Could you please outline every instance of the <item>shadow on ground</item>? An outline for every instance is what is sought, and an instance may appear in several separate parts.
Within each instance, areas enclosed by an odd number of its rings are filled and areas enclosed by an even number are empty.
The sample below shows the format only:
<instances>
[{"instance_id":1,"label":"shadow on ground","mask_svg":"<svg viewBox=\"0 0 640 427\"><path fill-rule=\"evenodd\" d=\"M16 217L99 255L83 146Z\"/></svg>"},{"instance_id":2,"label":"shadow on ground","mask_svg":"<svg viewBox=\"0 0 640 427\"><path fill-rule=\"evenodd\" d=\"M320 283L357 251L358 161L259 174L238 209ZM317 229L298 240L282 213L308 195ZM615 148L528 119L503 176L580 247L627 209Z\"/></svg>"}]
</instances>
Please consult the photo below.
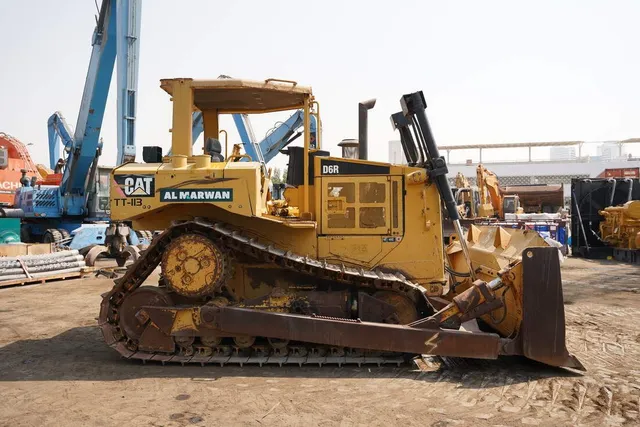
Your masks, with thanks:
<instances>
[{"instance_id":1,"label":"shadow on ground","mask_svg":"<svg viewBox=\"0 0 640 427\"><path fill-rule=\"evenodd\" d=\"M455 382L466 388L478 388L502 386L507 376L509 383L519 383L543 378L577 376L574 372L544 365L521 358L503 358L496 360L446 359L440 368L432 372L419 371L412 362L398 368L372 365L338 367L331 365L320 367L314 365L298 366L260 366L247 365L243 367L228 365L221 367L217 365L190 365L147 363L123 359L113 350L104 344L99 328L92 326L71 328L60 335L45 339L17 341L0 348L0 381L113 381L142 378L189 378L193 380L212 380L222 377L356 378L403 378L431 382ZM484 373L481 377L493 379L478 382L477 377L469 372Z\"/></svg>"}]
</instances>

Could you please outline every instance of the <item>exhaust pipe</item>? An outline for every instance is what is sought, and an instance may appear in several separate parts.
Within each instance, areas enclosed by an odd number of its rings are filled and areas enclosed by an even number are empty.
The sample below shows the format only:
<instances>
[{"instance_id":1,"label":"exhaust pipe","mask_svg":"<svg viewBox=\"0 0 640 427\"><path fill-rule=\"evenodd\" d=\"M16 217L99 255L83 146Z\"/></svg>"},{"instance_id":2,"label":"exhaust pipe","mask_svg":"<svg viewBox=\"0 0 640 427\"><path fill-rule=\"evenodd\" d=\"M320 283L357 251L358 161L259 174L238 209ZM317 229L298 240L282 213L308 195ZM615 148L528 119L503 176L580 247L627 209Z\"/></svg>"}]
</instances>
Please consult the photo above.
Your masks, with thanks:
<instances>
[{"instance_id":1,"label":"exhaust pipe","mask_svg":"<svg viewBox=\"0 0 640 427\"><path fill-rule=\"evenodd\" d=\"M611 193L610 197L609 206L613 206L614 202L615 193L616 189L617 181L615 178L610 178L607 180L611 185L612 183Z\"/></svg>"},{"instance_id":2,"label":"exhaust pipe","mask_svg":"<svg viewBox=\"0 0 640 427\"><path fill-rule=\"evenodd\" d=\"M374 107L376 103L376 99L372 99L365 101L358 103L358 124L359 128L358 132L359 148L359 159L364 160L368 160L368 111Z\"/></svg>"},{"instance_id":3,"label":"exhaust pipe","mask_svg":"<svg viewBox=\"0 0 640 427\"><path fill-rule=\"evenodd\" d=\"M632 200L633 190L633 179L629 178L625 178L624 181L628 183L629 185L627 197L627 201L631 201Z\"/></svg>"}]
</instances>

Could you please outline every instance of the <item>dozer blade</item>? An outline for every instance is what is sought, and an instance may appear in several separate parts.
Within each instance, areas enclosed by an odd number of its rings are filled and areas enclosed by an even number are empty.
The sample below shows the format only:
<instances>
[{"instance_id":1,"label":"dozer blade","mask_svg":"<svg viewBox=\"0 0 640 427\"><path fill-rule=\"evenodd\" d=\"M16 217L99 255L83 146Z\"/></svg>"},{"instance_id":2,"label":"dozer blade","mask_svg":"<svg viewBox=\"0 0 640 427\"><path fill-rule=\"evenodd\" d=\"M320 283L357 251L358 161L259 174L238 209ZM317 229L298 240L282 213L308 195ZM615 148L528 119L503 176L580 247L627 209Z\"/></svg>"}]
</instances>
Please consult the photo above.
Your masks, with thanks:
<instances>
[{"instance_id":1,"label":"dozer blade","mask_svg":"<svg viewBox=\"0 0 640 427\"><path fill-rule=\"evenodd\" d=\"M565 342L565 319L559 258L557 248L533 247L525 250L522 257L523 269L523 320L521 332L522 336L522 350L525 357L553 366L571 367L577 369L586 370L580 361L568 352Z\"/></svg>"},{"instance_id":2,"label":"dozer blade","mask_svg":"<svg viewBox=\"0 0 640 427\"><path fill-rule=\"evenodd\" d=\"M482 320L484 324L503 337L510 337L500 354L520 354L526 357L549 365L567 367L584 370L584 366L567 351L565 340L565 320L560 265L560 255L558 249L550 246L536 231L497 227L471 225L464 238L468 244L472 264L478 279L488 282L499 276L505 281L493 294L502 301L502 307L488 313L484 312L478 316L470 315ZM458 241L447 247L447 253L454 271L463 273L468 272ZM456 299L460 292L473 286L467 279L450 298Z\"/></svg>"}]
</instances>

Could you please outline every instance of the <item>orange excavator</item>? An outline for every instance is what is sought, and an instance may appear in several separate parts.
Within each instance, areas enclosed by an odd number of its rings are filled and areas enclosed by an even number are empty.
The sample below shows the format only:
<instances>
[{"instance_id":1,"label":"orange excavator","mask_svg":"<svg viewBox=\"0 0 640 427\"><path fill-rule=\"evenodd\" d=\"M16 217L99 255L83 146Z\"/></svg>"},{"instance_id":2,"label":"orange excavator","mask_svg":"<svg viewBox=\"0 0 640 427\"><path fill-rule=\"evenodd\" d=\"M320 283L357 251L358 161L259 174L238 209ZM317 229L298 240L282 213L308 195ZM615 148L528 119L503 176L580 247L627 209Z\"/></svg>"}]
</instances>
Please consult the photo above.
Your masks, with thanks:
<instances>
[{"instance_id":1,"label":"orange excavator","mask_svg":"<svg viewBox=\"0 0 640 427\"><path fill-rule=\"evenodd\" d=\"M0 132L0 206L8 206L13 205L15 192L22 184L21 183L26 180L45 185L55 185L57 180L59 184L60 174L56 174L44 165L34 163L27 149L26 145L17 139L3 132Z\"/></svg>"},{"instance_id":2,"label":"orange excavator","mask_svg":"<svg viewBox=\"0 0 640 427\"><path fill-rule=\"evenodd\" d=\"M504 219L506 213L523 213L518 195L505 195L501 189L497 175L480 164L479 164L476 170L476 187L470 185L468 180L460 172L456 178L458 210L463 217L468 219L481 218L496 218Z\"/></svg>"},{"instance_id":3,"label":"orange excavator","mask_svg":"<svg viewBox=\"0 0 640 427\"><path fill-rule=\"evenodd\" d=\"M504 195L500 187L499 181L497 175L486 168L482 164L478 164L476 173L480 199L479 216L484 217L492 217L496 216L504 220L506 213L524 213L520 205L518 195Z\"/></svg>"}]
</instances>

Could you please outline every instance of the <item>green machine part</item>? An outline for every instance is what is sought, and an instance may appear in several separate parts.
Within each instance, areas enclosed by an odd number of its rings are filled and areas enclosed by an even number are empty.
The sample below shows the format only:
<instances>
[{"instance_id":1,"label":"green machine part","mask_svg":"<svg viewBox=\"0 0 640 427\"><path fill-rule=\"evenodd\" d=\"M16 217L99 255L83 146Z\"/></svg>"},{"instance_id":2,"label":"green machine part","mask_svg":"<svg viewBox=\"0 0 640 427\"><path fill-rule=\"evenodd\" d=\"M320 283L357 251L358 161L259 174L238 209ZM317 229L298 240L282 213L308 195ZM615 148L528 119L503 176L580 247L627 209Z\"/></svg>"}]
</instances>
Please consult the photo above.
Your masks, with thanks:
<instances>
[{"instance_id":1,"label":"green machine part","mask_svg":"<svg viewBox=\"0 0 640 427\"><path fill-rule=\"evenodd\" d=\"M20 228L21 224L19 218L0 218L0 244L19 243L20 241Z\"/></svg>"}]
</instances>

